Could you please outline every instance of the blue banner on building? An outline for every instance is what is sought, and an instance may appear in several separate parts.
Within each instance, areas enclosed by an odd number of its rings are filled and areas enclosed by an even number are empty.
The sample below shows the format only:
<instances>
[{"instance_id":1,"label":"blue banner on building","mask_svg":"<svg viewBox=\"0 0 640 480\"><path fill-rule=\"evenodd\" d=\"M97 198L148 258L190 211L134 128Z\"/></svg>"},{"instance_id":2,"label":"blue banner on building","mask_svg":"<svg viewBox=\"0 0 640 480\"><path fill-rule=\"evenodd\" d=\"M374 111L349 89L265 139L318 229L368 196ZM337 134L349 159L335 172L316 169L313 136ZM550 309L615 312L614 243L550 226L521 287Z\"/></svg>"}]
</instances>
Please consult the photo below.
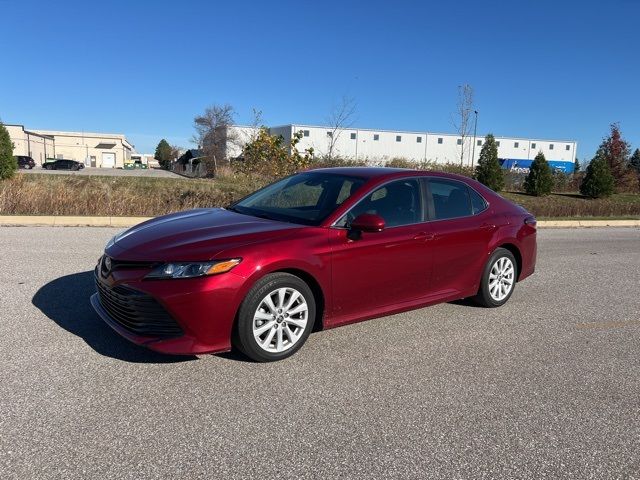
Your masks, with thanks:
<instances>
[{"instance_id":1,"label":"blue banner on building","mask_svg":"<svg viewBox=\"0 0 640 480\"><path fill-rule=\"evenodd\" d=\"M517 159L499 159L502 168L521 173L528 173L533 160ZM566 174L573 173L574 169L574 163L572 162L553 160L547 160L553 172L561 172Z\"/></svg>"}]
</instances>

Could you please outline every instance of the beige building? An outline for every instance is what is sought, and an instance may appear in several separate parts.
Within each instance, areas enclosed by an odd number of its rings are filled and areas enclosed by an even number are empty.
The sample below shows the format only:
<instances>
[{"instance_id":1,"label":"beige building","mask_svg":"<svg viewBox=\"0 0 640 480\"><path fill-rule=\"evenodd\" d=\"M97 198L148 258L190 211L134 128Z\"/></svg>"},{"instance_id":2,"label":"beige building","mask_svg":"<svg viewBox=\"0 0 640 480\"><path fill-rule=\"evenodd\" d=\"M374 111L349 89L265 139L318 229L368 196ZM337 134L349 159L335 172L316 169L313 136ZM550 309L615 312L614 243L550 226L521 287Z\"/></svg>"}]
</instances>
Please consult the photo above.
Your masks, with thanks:
<instances>
[{"instance_id":1,"label":"beige building","mask_svg":"<svg viewBox=\"0 0 640 480\"><path fill-rule=\"evenodd\" d=\"M46 159L66 159L79 161L87 166L107 168L123 168L125 163L131 162L131 156L134 146L121 134L114 134L25 129L23 125L5 125L14 144L14 155L30 155L38 165L42 165Z\"/></svg>"},{"instance_id":2,"label":"beige building","mask_svg":"<svg viewBox=\"0 0 640 480\"><path fill-rule=\"evenodd\" d=\"M55 142L53 137L25 129L22 125L4 125L7 130L14 145L14 155L19 156L30 156L39 166L48 158L55 158L56 153L55 146Z\"/></svg>"}]
</instances>

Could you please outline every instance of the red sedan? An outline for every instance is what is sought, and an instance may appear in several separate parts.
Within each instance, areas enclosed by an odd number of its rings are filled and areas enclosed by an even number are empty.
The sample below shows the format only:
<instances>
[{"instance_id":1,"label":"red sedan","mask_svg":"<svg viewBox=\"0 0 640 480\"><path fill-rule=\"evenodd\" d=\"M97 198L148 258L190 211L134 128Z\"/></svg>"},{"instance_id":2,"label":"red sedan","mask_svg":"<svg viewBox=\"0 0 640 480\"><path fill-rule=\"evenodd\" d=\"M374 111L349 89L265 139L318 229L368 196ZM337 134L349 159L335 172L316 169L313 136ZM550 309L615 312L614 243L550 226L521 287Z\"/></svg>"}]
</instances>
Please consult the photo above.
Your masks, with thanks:
<instances>
[{"instance_id":1,"label":"red sedan","mask_svg":"<svg viewBox=\"0 0 640 480\"><path fill-rule=\"evenodd\" d=\"M429 305L470 297L486 307L500 307L511 297L516 283L534 272L536 257L536 220L532 215L470 178L441 173L382 168L334 168L308 171L285 178L254 193L227 208L200 209L158 217L127 230L111 239L95 270L97 293L90 299L97 313L115 330L130 341L160 352L175 354L200 354L227 351L235 347L257 362L283 359L300 349L314 327L329 328Z\"/></svg>"}]
</instances>

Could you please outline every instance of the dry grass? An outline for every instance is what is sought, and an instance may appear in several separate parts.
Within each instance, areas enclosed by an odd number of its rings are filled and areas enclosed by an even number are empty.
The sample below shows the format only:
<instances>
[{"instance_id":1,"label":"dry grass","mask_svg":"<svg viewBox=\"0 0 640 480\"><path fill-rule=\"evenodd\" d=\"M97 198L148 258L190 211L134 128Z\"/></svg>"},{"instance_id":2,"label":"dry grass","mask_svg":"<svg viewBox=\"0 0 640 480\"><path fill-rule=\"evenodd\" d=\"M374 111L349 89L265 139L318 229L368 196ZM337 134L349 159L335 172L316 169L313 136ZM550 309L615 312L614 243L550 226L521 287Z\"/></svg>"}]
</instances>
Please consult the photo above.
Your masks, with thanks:
<instances>
[{"instance_id":1,"label":"dry grass","mask_svg":"<svg viewBox=\"0 0 640 480\"><path fill-rule=\"evenodd\" d=\"M640 194L617 194L605 199L589 199L577 193L558 193L543 197L537 197L518 192L503 192L502 195L510 200L523 206L537 217L544 218L589 217L601 217L605 218L618 217L630 217L635 218L640 216Z\"/></svg>"},{"instance_id":2,"label":"dry grass","mask_svg":"<svg viewBox=\"0 0 640 480\"><path fill-rule=\"evenodd\" d=\"M24 214L43 215L151 216L155 216L172 212L196 208L224 206L268 183L269 179L226 171L214 180L206 179L181 179L134 177L110 177L67 175L19 174L12 179L0 182L0 215ZM505 192L504 196L521 205L540 218L593 217L640 217L640 194L618 194L606 199L591 200L574 193L553 194L546 197L535 197L517 192Z\"/></svg>"},{"instance_id":3,"label":"dry grass","mask_svg":"<svg viewBox=\"0 0 640 480\"><path fill-rule=\"evenodd\" d=\"M0 214L68 215L127 216L154 216L194 208L224 206L254 190L266 182L260 179L243 175L231 175L214 180L114 177L32 174L18 174L13 179L0 182Z\"/></svg>"}]
</instances>

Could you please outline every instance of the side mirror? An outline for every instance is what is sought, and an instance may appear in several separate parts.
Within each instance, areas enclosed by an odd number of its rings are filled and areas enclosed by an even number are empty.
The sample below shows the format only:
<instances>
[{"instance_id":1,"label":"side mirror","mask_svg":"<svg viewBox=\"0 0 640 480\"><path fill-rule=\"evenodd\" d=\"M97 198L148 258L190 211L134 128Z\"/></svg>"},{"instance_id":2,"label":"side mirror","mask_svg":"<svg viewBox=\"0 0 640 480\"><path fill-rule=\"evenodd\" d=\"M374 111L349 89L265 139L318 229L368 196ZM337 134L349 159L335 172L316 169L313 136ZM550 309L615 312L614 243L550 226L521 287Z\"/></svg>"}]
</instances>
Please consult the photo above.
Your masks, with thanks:
<instances>
[{"instance_id":1,"label":"side mirror","mask_svg":"<svg viewBox=\"0 0 640 480\"><path fill-rule=\"evenodd\" d=\"M358 216L351 222L350 227L351 230L361 232L380 232L384 230L385 226L385 222L383 218L379 215L363 213Z\"/></svg>"}]
</instances>

